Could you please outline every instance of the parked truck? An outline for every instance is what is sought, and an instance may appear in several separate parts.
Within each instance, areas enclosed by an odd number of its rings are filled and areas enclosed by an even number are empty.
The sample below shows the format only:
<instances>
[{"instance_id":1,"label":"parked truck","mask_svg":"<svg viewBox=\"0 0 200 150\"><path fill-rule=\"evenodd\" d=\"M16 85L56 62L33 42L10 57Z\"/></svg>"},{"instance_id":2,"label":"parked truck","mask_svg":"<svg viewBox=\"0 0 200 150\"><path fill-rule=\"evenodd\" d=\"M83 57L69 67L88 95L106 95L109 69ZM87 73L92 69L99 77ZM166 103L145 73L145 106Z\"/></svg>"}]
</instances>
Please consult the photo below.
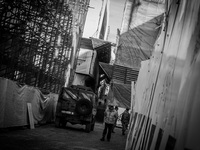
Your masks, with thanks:
<instances>
[{"instance_id":1,"label":"parked truck","mask_svg":"<svg viewBox=\"0 0 200 150\"><path fill-rule=\"evenodd\" d=\"M75 73L74 80L71 86L65 87L62 88L60 92L57 104L56 113L56 118L55 123L56 127L65 126L66 126L67 121L68 122L72 124L80 124L85 125L85 132L89 132L94 130L97 104L98 101L96 92L97 92L98 83L99 77L99 66L96 51L93 51L89 50L83 55L86 55L86 59L81 61L78 65Z\"/></svg>"}]
</instances>

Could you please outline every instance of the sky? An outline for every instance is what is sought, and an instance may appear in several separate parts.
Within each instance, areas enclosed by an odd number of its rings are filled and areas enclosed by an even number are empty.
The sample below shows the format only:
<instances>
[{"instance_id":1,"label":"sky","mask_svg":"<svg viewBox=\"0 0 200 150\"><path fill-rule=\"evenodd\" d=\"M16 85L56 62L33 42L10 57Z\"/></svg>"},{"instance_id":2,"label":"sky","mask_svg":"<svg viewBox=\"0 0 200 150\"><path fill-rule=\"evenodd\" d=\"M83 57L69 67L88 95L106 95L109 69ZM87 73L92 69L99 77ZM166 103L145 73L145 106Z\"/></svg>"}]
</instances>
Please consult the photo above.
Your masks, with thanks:
<instances>
[{"instance_id":1,"label":"sky","mask_svg":"<svg viewBox=\"0 0 200 150\"><path fill-rule=\"evenodd\" d=\"M109 20L110 32L108 37L108 41L115 43L116 43L116 39L117 29L118 27L120 30L121 24L123 13L124 8L125 0L110 0L110 5ZM90 7L95 7L93 8L89 8L88 12L84 29L83 36L87 38L92 37L94 36L97 29L99 19L99 15L101 8L102 4L102 0L90 0Z\"/></svg>"}]
</instances>

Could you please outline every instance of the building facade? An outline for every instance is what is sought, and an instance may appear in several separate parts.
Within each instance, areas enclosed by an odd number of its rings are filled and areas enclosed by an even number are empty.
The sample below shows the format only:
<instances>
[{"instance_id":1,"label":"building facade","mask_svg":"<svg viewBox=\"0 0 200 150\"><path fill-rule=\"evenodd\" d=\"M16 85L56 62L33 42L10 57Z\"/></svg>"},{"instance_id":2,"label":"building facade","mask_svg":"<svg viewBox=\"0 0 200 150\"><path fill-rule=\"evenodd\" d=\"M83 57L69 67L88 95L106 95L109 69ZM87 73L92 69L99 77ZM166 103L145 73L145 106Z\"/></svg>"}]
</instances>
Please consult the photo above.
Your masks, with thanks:
<instances>
[{"instance_id":1,"label":"building facade","mask_svg":"<svg viewBox=\"0 0 200 150\"><path fill-rule=\"evenodd\" d=\"M110 0L103 0L102 5L102 7L100 13L99 21L97 29L97 32L95 38L101 39L107 41L109 32L109 25L108 27L109 21L109 10Z\"/></svg>"}]
</instances>

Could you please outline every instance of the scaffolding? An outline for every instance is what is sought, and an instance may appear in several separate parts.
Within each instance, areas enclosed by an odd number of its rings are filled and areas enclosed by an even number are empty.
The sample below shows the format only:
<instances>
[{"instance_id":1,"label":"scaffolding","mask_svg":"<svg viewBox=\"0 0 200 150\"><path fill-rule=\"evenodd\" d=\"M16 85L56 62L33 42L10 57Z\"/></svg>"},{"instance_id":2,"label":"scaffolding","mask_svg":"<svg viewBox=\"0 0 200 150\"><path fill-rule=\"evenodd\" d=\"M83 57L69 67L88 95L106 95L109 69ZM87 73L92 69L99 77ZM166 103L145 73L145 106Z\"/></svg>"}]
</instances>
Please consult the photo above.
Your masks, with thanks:
<instances>
[{"instance_id":1,"label":"scaffolding","mask_svg":"<svg viewBox=\"0 0 200 150\"><path fill-rule=\"evenodd\" d=\"M6 78L19 82L19 83L37 87L51 92L58 93L60 89L64 84L65 80L65 73L70 60L72 45L72 12L70 11L68 3L63 0L46 0L48 1L40 0L0 0L1 5L0 6L0 76Z\"/></svg>"}]
</instances>

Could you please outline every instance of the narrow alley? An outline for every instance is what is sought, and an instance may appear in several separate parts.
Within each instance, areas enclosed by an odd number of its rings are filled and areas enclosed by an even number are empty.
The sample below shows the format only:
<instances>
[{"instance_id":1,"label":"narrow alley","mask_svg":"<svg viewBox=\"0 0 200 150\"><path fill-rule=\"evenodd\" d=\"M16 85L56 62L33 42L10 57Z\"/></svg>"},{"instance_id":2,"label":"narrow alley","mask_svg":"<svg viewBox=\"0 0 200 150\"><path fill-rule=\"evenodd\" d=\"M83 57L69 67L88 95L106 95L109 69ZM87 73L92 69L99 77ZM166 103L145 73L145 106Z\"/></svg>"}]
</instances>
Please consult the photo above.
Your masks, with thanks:
<instances>
[{"instance_id":1,"label":"narrow alley","mask_svg":"<svg viewBox=\"0 0 200 150\"><path fill-rule=\"evenodd\" d=\"M0 0L0 150L126 150L200 150L200 28L200 0ZM115 133L113 133L113 127L115 127Z\"/></svg>"}]
</instances>

